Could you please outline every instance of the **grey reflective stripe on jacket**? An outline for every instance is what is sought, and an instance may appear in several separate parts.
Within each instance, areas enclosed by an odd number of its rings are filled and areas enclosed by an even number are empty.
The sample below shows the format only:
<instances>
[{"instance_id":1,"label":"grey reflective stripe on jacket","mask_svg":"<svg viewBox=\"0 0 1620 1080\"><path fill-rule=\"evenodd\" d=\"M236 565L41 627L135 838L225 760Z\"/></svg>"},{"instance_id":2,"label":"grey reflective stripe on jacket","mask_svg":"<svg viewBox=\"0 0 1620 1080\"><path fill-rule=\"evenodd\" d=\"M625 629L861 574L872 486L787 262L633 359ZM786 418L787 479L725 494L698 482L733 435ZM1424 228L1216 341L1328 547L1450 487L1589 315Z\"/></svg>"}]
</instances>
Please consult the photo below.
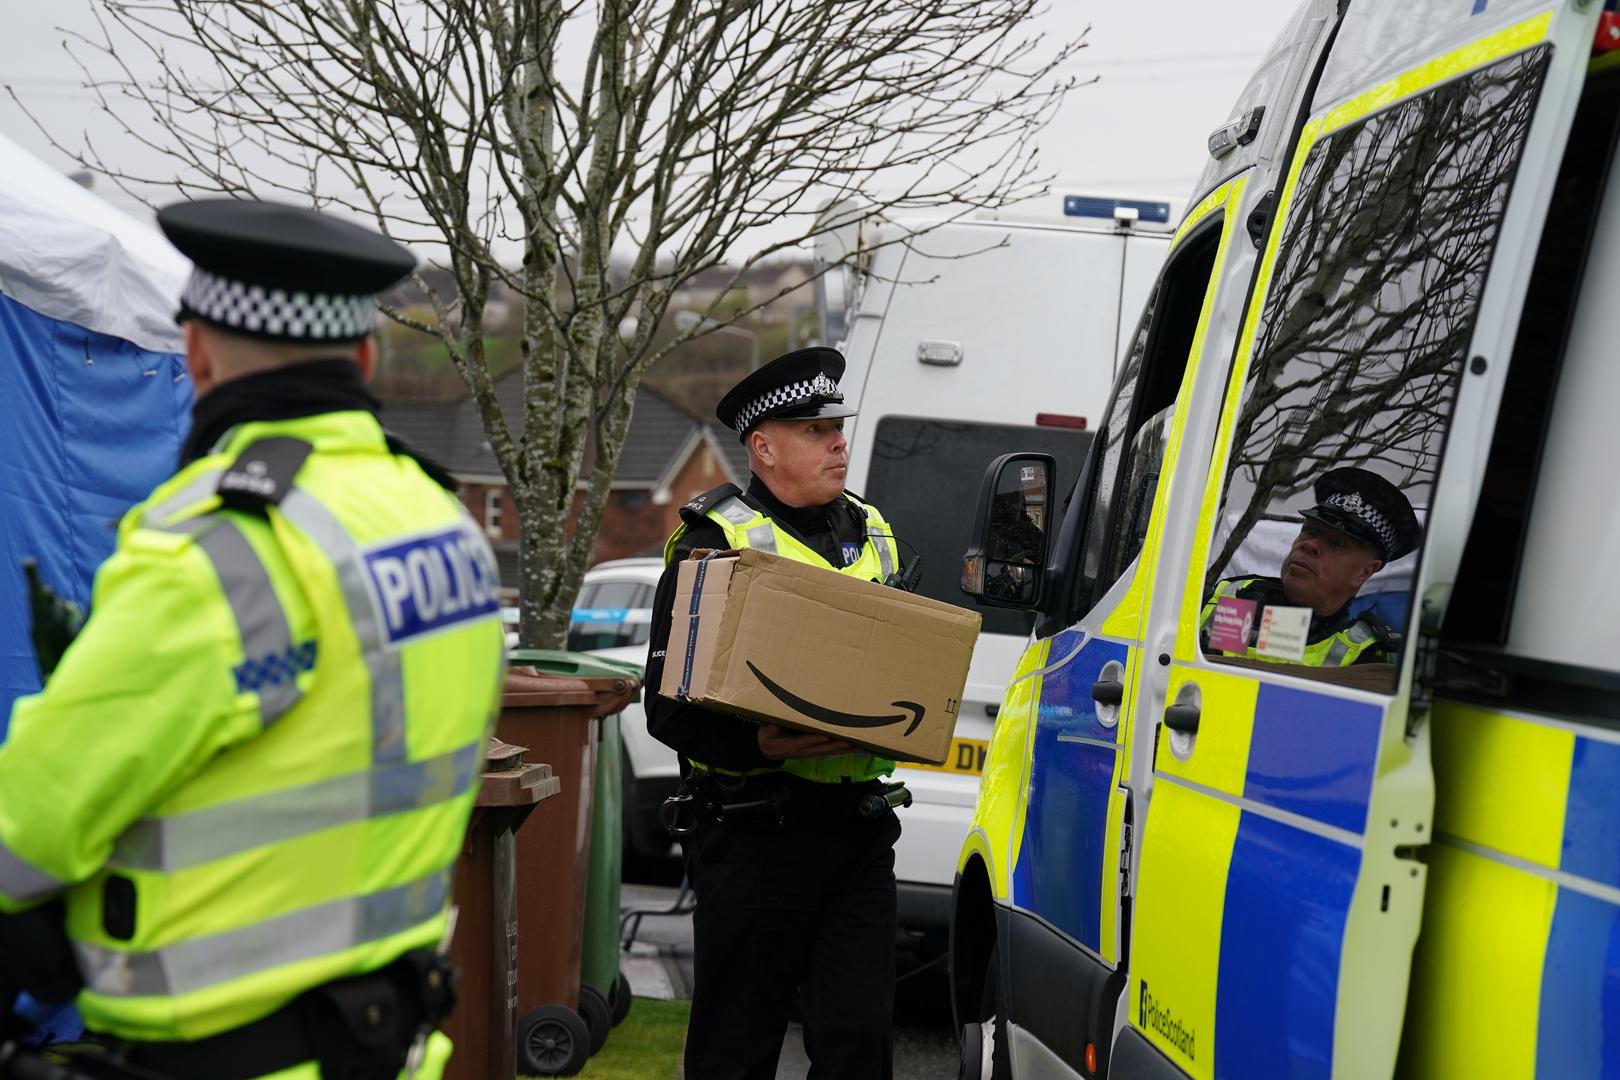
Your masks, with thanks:
<instances>
[{"instance_id":1,"label":"grey reflective stripe on jacket","mask_svg":"<svg viewBox=\"0 0 1620 1080\"><path fill-rule=\"evenodd\" d=\"M1359 655L1361 648L1374 641L1376 636L1368 625L1359 619L1348 628L1334 635L1333 641L1325 656L1323 666L1343 666L1343 662L1354 648Z\"/></svg>"},{"instance_id":2,"label":"grey reflective stripe on jacket","mask_svg":"<svg viewBox=\"0 0 1620 1080\"><path fill-rule=\"evenodd\" d=\"M388 647L383 625L367 584L362 551L339 520L321 501L297 486L279 503L278 512L319 546L335 568L343 597L370 677L374 762L401 761L406 756L404 687L400 654Z\"/></svg>"},{"instance_id":3,"label":"grey reflective stripe on jacket","mask_svg":"<svg viewBox=\"0 0 1620 1080\"><path fill-rule=\"evenodd\" d=\"M720 514L725 520L738 527L744 526L760 515L758 511L749 506L736 496L731 496L722 501L714 508L714 512Z\"/></svg>"},{"instance_id":4,"label":"grey reflective stripe on jacket","mask_svg":"<svg viewBox=\"0 0 1620 1080\"><path fill-rule=\"evenodd\" d=\"M47 898L62 890L68 884L41 870L24 860L0 840L0 893L15 901L29 901Z\"/></svg>"},{"instance_id":5,"label":"grey reflective stripe on jacket","mask_svg":"<svg viewBox=\"0 0 1620 1080\"><path fill-rule=\"evenodd\" d=\"M460 748L427 760L395 763L171 816L139 819L118 839L108 865L115 868L172 872L337 826L425 808L457 797L469 790L484 747L481 739Z\"/></svg>"},{"instance_id":6,"label":"grey reflective stripe on jacket","mask_svg":"<svg viewBox=\"0 0 1620 1080\"><path fill-rule=\"evenodd\" d=\"M210 558L238 627L244 661L233 670L238 690L257 693L262 725L267 728L302 699L297 675L314 667L315 641L295 645L287 619L267 569L235 521L215 515L212 528L200 533L195 545Z\"/></svg>"},{"instance_id":7,"label":"grey reflective stripe on jacket","mask_svg":"<svg viewBox=\"0 0 1620 1080\"><path fill-rule=\"evenodd\" d=\"M194 536L196 545L211 562L238 629L244 661L232 670L238 692L254 692L258 697L261 725L266 729L302 699L297 675L314 667L316 642L294 643L284 610L265 566L236 522L216 513L200 514L172 524L161 520L185 507L178 498L164 502L167 512L142 516L142 527L156 531ZM203 496L194 482L182 493L193 503Z\"/></svg>"},{"instance_id":8,"label":"grey reflective stripe on jacket","mask_svg":"<svg viewBox=\"0 0 1620 1080\"><path fill-rule=\"evenodd\" d=\"M407 931L440 913L449 896L449 870L441 869L417 880L362 896L342 898L213 935L191 939L149 952L127 952L79 942L73 944L89 991L111 997L179 996L301 961L329 956Z\"/></svg>"},{"instance_id":9,"label":"grey reflective stripe on jacket","mask_svg":"<svg viewBox=\"0 0 1620 1080\"><path fill-rule=\"evenodd\" d=\"M893 555L890 546L892 542L892 533L878 531L868 517L866 531L867 541L872 544L877 553L883 577L885 581L895 573L895 567Z\"/></svg>"},{"instance_id":10,"label":"grey reflective stripe on jacket","mask_svg":"<svg viewBox=\"0 0 1620 1080\"><path fill-rule=\"evenodd\" d=\"M760 517L760 512L745 503L739 497L733 496L724 500L715 507L714 511L735 527L741 528ZM749 548L771 554L777 554L774 526L767 520L746 529L747 544Z\"/></svg>"},{"instance_id":11,"label":"grey reflective stripe on jacket","mask_svg":"<svg viewBox=\"0 0 1620 1080\"><path fill-rule=\"evenodd\" d=\"M175 514L192 506L208 496L215 493L220 479L224 475L225 469L210 469L199 474L178 491L157 504L142 511L140 522L141 527L169 531L188 531L181 527L169 527L167 520Z\"/></svg>"},{"instance_id":12,"label":"grey reflective stripe on jacket","mask_svg":"<svg viewBox=\"0 0 1620 1080\"><path fill-rule=\"evenodd\" d=\"M777 554L774 527L767 523L747 529L747 541L750 548L767 553Z\"/></svg>"}]
</instances>

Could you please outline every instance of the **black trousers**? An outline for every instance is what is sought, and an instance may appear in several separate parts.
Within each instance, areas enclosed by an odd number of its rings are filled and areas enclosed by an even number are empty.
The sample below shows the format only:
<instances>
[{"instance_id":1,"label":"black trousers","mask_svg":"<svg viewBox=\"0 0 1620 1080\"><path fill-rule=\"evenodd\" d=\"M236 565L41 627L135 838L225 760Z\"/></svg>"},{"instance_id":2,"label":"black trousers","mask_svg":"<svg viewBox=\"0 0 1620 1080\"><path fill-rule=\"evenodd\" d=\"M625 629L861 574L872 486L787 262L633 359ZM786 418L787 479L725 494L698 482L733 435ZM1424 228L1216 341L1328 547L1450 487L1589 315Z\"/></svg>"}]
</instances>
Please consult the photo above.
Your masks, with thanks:
<instances>
[{"instance_id":1,"label":"black trousers","mask_svg":"<svg viewBox=\"0 0 1620 1080\"><path fill-rule=\"evenodd\" d=\"M876 822L852 817L779 826L705 822L684 843L687 872L695 893L695 988L685 1056L686 1080L773 1080L795 996L799 999L811 1080L891 1080L896 894L893 847L901 832L898 818L890 813Z\"/></svg>"}]
</instances>

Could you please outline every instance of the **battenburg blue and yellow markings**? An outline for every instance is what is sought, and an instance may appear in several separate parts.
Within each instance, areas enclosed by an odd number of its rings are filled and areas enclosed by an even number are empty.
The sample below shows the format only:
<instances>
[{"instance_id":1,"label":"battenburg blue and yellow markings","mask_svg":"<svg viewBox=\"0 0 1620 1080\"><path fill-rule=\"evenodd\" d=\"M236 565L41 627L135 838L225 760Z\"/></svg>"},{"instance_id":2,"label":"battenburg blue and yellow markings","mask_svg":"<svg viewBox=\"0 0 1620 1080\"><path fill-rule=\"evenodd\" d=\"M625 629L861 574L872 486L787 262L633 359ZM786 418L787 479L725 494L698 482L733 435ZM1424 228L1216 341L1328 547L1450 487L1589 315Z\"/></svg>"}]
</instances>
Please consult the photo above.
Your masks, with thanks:
<instances>
[{"instance_id":1,"label":"battenburg blue and yellow markings","mask_svg":"<svg viewBox=\"0 0 1620 1080\"><path fill-rule=\"evenodd\" d=\"M1095 636L1076 649L1085 632L1068 629L1052 639L1051 654L1068 658L1044 672L1038 705L1022 841L1013 874L1013 904L1034 913L1094 953L1100 951L1102 876L1117 873L1117 854L1106 850L1109 795L1112 791L1119 727L1100 723L1091 690L1109 661L1126 664L1127 646Z\"/></svg>"},{"instance_id":2,"label":"battenburg blue and yellow markings","mask_svg":"<svg viewBox=\"0 0 1620 1080\"><path fill-rule=\"evenodd\" d=\"M1383 718L1380 704L1263 682L1254 688L1251 737L1241 751L1241 783L1214 787L1162 771L1144 842L1143 889L1182 888L1181 894L1138 904L1141 922L1176 938L1187 904L1213 904L1222 916L1201 933L1213 932L1219 948L1189 953L1166 948L1142 951L1141 982L1161 987L1159 997L1138 986L1138 1027L1153 1033L1160 1046L1201 1061L1200 1076L1328 1076L1332 1067L1337 989L1347 918L1361 864L1361 838L1366 825ZM1164 826L1154 815L1174 813L1178 830L1202 834L1203 840L1156 850L1171 863L1155 864L1155 840ZM1284 1017L1284 1024L1256 1023L1256 1016ZM1222 851L1200 851L1202 861L1188 857L1211 844ZM1170 1003L1166 987L1182 996Z\"/></svg>"},{"instance_id":3,"label":"battenburg blue and yellow markings","mask_svg":"<svg viewBox=\"0 0 1620 1080\"><path fill-rule=\"evenodd\" d=\"M1244 788L1245 798L1357 834L1364 832L1383 720L1382 706L1295 688L1263 683L1258 689Z\"/></svg>"},{"instance_id":4,"label":"battenburg blue and yellow markings","mask_svg":"<svg viewBox=\"0 0 1620 1080\"><path fill-rule=\"evenodd\" d=\"M363 558L382 615L386 640L394 644L476 618L498 616L499 573L491 550L469 525L459 525L443 531L367 550Z\"/></svg>"},{"instance_id":5,"label":"battenburg blue and yellow markings","mask_svg":"<svg viewBox=\"0 0 1620 1080\"><path fill-rule=\"evenodd\" d=\"M1337 991L1347 917L1361 862L1361 850L1244 809L1234 841L1225 887L1217 977L1213 1074L1218 1077L1254 1076L1329 1077L1332 1065ZM1258 1023L1256 1017L1284 1018L1282 1023Z\"/></svg>"},{"instance_id":6,"label":"battenburg blue and yellow markings","mask_svg":"<svg viewBox=\"0 0 1620 1080\"><path fill-rule=\"evenodd\" d=\"M1620 818L1620 743L1576 724L1441 702L1432 719L1438 799L1423 931L1415 954L1407 1052L1413 1075L1438 1074L1439 1070L1480 1077L1620 1077L1620 844L1614 825Z\"/></svg>"},{"instance_id":7,"label":"battenburg blue and yellow markings","mask_svg":"<svg viewBox=\"0 0 1620 1080\"><path fill-rule=\"evenodd\" d=\"M1327 1076L1332 1064L1336 996L1345 926L1361 862L1361 850L1342 841L1359 837L1365 829L1383 719L1381 705L1265 682L1258 687L1243 795L1248 805L1241 814L1227 875L1219 957L1217 1002L1243 1002L1241 1009L1216 1009L1215 1075ZM1288 1016L1286 1025L1253 1024L1255 1015ZM1328 827L1329 836L1309 831L1311 822ZM1265 815L1266 806L1283 812L1276 819Z\"/></svg>"}]
</instances>

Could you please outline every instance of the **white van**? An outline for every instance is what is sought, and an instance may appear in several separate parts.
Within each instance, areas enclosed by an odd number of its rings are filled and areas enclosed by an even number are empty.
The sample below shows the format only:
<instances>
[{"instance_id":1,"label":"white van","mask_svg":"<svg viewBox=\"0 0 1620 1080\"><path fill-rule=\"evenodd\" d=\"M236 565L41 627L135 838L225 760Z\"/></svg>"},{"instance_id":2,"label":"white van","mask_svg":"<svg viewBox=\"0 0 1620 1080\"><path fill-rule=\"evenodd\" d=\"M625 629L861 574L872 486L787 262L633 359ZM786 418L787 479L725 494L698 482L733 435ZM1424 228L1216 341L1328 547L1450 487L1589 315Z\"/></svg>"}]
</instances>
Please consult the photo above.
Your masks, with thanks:
<instances>
[{"instance_id":1,"label":"white van","mask_svg":"<svg viewBox=\"0 0 1620 1080\"><path fill-rule=\"evenodd\" d=\"M868 221L829 233L816 254L829 266L854 249L853 267L822 277L823 340L838 342L848 362L840 390L861 411L845 423L851 451L847 488L876 505L894 527L906 559L921 557L920 593L964 605L957 574L970 527L959 507L973 502L985 467L1002 452L1034 448L1053 454L1067 476L1077 475L1116 372L1118 359L1185 206L1181 199L1070 192L1003 212L933 226ZM914 795L895 856L903 926L926 929L946 926L955 858L967 833L994 716L1034 620L1023 612L983 607L984 623L966 688L951 759L939 768L907 766L899 774Z\"/></svg>"}]
</instances>

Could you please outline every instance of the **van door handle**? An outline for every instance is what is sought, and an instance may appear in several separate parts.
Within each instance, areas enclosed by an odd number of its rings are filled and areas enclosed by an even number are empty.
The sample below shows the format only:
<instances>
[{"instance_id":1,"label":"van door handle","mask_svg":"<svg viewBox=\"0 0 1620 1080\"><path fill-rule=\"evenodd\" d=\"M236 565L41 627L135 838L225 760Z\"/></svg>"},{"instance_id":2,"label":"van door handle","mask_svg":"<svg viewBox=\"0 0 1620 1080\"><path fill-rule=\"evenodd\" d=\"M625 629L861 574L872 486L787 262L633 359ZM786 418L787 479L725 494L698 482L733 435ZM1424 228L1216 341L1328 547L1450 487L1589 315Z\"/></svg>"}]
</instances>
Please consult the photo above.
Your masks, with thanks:
<instances>
[{"instance_id":1,"label":"van door handle","mask_svg":"<svg viewBox=\"0 0 1620 1080\"><path fill-rule=\"evenodd\" d=\"M1117 707L1121 705L1124 693L1124 684L1117 680L1104 680L1094 682L1091 692L1094 700L1098 703Z\"/></svg>"},{"instance_id":2,"label":"van door handle","mask_svg":"<svg viewBox=\"0 0 1620 1080\"><path fill-rule=\"evenodd\" d=\"M1174 731L1189 735L1198 733L1200 718L1200 707L1195 704L1178 703L1167 706L1164 716L1164 724Z\"/></svg>"}]
</instances>

